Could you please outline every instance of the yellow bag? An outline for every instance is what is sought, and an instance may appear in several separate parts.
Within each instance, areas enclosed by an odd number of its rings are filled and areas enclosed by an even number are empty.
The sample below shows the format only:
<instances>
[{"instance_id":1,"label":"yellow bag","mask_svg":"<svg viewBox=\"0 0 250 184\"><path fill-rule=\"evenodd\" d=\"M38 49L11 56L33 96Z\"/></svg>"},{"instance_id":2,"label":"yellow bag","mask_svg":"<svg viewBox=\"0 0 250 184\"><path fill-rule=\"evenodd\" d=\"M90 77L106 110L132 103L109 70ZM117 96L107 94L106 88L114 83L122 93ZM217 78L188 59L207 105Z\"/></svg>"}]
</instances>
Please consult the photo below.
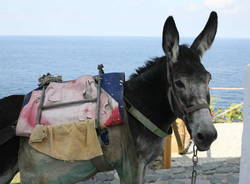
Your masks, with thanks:
<instances>
[{"instance_id":1,"label":"yellow bag","mask_svg":"<svg viewBox=\"0 0 250 184\"><path fill-rule=\"evenodd\" d=\"M81 160L88 160L98 156L104 155L103 154L97 135L95 128L95 119L90 119L81 122L47 126L38 125L33 129L29 140L29 144L36 150L57 159L62 160L68 161Z\"/></svg>"}]
</instances>

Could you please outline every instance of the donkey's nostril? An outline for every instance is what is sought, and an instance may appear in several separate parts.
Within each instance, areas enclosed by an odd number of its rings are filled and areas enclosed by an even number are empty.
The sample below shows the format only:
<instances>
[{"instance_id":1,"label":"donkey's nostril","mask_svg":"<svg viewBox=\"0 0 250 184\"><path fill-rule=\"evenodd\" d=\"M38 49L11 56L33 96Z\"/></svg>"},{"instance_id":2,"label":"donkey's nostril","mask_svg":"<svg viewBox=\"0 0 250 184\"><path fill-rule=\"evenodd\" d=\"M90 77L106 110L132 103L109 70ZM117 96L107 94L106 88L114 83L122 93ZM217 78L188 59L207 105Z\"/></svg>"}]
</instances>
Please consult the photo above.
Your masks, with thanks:
<instances>
[{"instance_id":1,"label":"donkey's nostril","mask_svg":"<svg viewBox=\"0 0 250 184\"><path fill-rule=\"evenodd\" d=\"M204 138L204 137L200 132L199 134L198 132L197 137L199 140L203 140Z\"/></svg>"},{"instance_id":2,"label":"donkey's nostril","mask_svg":"<svg viewBox=\"0 0 250 184\"><path fill-rule=\"evenodd\" d=\"M214 141L217 137L217 131L207 131L203 132L198 132L196 135L197 140L200 141L205 142L203 141L207 142L211 142Z\"/></svg>"},{"instance_id":3,"label":"donkey's nostril","mask_svg":"<svg viewBox=\"0 0 250 184\"><path fill-rule=\"evenodd\" d=\"M218 137L217 132L218 131L215 131L213 139L214 137L214 140L217 139L217 135Z\"/></svg>"}]
</instances>

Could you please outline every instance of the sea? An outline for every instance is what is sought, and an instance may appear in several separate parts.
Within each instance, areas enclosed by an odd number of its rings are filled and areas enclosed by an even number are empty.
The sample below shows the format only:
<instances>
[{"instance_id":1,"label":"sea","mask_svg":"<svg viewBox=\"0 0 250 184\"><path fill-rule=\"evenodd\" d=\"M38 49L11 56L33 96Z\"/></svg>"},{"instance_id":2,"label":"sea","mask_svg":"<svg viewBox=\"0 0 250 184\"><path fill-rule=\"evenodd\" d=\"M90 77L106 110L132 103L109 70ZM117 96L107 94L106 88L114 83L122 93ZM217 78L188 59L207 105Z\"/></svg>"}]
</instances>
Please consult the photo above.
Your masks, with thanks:
<instances>
[{"instance_id":1,"label":"sea","mask_svg":"<svg viewBox=\"0 0 250 184\"><path fill-rule=\"evenodd\" d=\"M17 94L25 94L37 87L39 77L49 72L54 75L61 75L64 80L71 80L85 74L97 75L97 67L98 64L103 64L105 72L125 72L127 78L139 67L143 65L146 61L155 57L163 55L160 37L117 37L67 36L0 36L0 98L10 95ZM244 78L246 65L250 63L250 39L239 39L219 38L214 41L213 46L207 51L202 59L202 62L207 70L212 74L212 79L210 83L210 87L230 88L244 88ZM226 108L232 104L237 104L243 102L244 90L211 90L211 96L215 97L216 107ZM192 44L193 38L181 38L180 42L183 44Z\"/></svg>"}]
</instances>

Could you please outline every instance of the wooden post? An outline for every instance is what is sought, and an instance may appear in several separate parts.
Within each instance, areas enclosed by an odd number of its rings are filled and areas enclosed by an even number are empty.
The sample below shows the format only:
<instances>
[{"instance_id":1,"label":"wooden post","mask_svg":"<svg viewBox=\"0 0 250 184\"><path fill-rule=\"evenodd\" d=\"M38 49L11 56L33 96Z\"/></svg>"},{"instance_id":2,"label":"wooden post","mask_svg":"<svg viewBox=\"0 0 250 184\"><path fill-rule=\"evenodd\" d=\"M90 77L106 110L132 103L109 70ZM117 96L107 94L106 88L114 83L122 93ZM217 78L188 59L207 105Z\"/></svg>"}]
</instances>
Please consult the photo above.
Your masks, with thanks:
<instances>
[{"instance_id":1,"label":"wooden post","mask_svg":"<svg viewBox=\"0 0 250 184\"><path fill-rule=\"evenodd\" d=\"M172 126L175 136L178 147L179 154L180 152L181 154L184 150L184 146L183 141L180 134L178 129L177 122L175 121Z\"/></svg>"},{"instance_id":2,"label":"wooden post","mask_svg":"<svg viewBox=\"0 0 250 184\"><path fill-rule=\"evenodd\" d=\"M166 137L164 141L164 145L163 156L163 169L169 169L171 166L171 141L172 135L170 135Z\"/></svg>"},{"instance_id":3,"label":"wooden post","mask_svg":"<svg viewBox=\"0 0 250 184\"><path fill-rule=\"evenodd\" d=\"M178 149L178 153L180 154L184 152L187 145L187 142L190 142L190 137L187 131L184 122L180 119L176 119L172 126L175 137L173 134L171 136L167 136L164 141L163 154L163 168L166 169L170 168L171 166L171 152L176 150L175 145L177 142ZM172 143L176 143L173 145L172 144ZM173 147L173 151L172 149L172 145Z\"/></svg>"}]
</instances>

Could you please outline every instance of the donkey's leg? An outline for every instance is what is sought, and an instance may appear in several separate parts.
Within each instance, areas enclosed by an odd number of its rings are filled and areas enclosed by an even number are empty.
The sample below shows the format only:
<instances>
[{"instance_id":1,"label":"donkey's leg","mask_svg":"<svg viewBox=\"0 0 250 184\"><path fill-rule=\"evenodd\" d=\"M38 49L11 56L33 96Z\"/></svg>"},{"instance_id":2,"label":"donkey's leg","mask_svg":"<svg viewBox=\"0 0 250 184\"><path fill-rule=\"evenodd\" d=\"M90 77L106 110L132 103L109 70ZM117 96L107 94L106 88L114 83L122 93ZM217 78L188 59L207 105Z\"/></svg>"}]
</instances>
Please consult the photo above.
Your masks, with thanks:
<instances>
[{"instance_id":1,"label":"donkey's leg","mask_svg":"<svg viewBox=\"0 0 250 184\"><path fill-rule=\"evenodd\" d=\"M117 172L119 176L120 180L122 184L138 184L138 168L139 166L136 153L136 149L128 126L128 123L125 121L124 123L118 126L109 127L108 130L109 134L109 145L105 146L106 145L102 145L103 150L105 159L106 159L110 166L114 168Z\"/></svg>"},{"instance_id":2,"label":"donkey's leg","mask_svg":"<svg viewBox=\"0 0 250 184\"><path fill-rule=\"evenodd\" d=\"M143 162L142 161L139 165L138 172L138 176L137 174L138 180L138 184L144 184L144 180L146 168L146 164Z\"/></svg>"},{"instance_id":3,"label":"donkey's leg","mask_svg":"<svg viewBox=\"0 0 250 184\"><path fill-rule=\"evenodd\" d=\"M117 169L118 174L120 179L120 183L123 184L144 184L144 178L145 174L146 166L144 163L136 164L129 165L128 162L127 163L123 168Z\"/></svg>"}]
</instances>

